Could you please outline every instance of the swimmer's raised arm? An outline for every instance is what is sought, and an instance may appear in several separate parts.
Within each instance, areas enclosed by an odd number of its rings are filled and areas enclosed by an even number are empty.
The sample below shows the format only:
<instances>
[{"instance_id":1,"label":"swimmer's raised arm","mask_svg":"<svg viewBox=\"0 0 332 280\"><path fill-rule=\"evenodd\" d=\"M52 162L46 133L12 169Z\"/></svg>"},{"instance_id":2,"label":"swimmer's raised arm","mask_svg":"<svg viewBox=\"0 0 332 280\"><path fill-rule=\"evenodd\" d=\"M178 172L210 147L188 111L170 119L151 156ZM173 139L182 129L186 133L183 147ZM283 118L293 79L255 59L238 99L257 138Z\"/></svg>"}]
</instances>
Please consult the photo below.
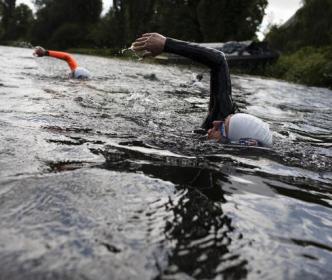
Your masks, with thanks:
<instances>
[{"instance_id":1,"label":"swimmer's raised arm","mask_svg":"<svg viewBox=\"0 0 332 280\"><path fill-rule=\"evenodd\" d=\"M145 56L157 56L163 52L167 52L177 54L182 56L187 57L195 61L203 64L211 68L213 67L217 67L221 64L227 64L224 54L222 52L215 49L204 47L200 45L184 41L174 39L166 37L158 33L145 33L132 44L132 49L135 51L145 51L147 52Z\"/></svg>"},{"instance_id":2,"label":"swimmer's raised arm","mask_svg":"<svg viewBox=\"0 0 332 280\"><path fill-rule=\"evenodd\" d=\"M211 70L210 97L208 118L207 117L202 126L205 130L212 127L212 122L216 120L222 120L236 111L236 107L232 99L230 74L225 56L222 52L217 50L192 43L164 37L163 35L156 33L145 33L132 44L132 49L135 51L146 51L151 56L155 56L161 54L163 51L183 56L208 66Z\"/></svg>"},{"instance_id":3,"label":"swimmer's raised arm","mask_svg":"<svg viewBox=\"0 0 332 280\"><path fill-rule=\"evenodd\" d=\"M45 50L44 48L40 47L36 47L35 50L34 55L38 56L39 57L48 56L63 60L65 60L68 64L71 70L71 71L75 71L77 69L78 65L78 64L74 58L69 54L65 52L54 51L50 50Z\"/></svg>"},{"instance_id":4,"label":"swimmer's raised arm","mask_svg":"<svg viewBox=\"0 0 332 280\"><path fill-rule=\"evenodd\" d=\"M56 58L63 60L65 60L68 64L71 70L74 71L75 71L78 66L78 64L74 58L69 54L65 52L61 52L57 51L48 50L47 53L48 56Z\"/></svg>"}]
</instances>

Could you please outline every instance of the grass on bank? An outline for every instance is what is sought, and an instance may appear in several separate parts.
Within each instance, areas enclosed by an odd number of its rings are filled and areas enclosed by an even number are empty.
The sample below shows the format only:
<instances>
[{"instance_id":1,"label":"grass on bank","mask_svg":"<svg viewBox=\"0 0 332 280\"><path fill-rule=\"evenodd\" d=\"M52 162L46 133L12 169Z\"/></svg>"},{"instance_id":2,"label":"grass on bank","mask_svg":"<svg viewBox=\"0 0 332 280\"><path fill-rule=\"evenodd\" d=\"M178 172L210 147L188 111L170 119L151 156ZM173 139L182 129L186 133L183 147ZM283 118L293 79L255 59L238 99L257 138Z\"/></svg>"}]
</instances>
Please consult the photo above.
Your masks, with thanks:
<instances>
[{"instance_id":1,"label":"grass on bank","mask_svg":"<svg viewBox=\"0 0 332 280\"><path fill-rule=\"evenodd\" d=\"M313 86L327 87L332 88L332 46L321 48L305 47L291 54L282 54L276 63L268 66L265 69L261 74L265 76L272 77L292 82Z\"/></svg>"},{"instance_id":2,"label":"grass on bank","mask_svg":"<svg viewBox=\"0 0 332 280\"><path fill-rule=\"evenodd\" d=\"M106 48L73 48L66 50L66 51L70 53L75 53L89 55L105 57L114 57L119 56L121 55L121 51L118 50L120 49Z\"/></svg>"}]
</instances>

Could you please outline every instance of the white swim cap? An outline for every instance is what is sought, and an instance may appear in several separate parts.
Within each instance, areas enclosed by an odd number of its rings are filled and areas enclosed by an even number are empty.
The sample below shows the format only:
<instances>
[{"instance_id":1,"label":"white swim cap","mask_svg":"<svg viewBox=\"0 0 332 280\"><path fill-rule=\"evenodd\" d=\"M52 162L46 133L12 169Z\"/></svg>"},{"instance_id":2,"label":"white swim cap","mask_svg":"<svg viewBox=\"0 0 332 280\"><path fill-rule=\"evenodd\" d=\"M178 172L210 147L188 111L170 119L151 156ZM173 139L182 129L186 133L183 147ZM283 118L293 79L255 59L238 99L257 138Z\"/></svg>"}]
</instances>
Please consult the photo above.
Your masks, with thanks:
<instances>
[{"instance_id":1,"label":"white swim cap","mask_svg":"<svg viewBox=\"0 0 332 280\"><path fill-rule=\"evenodd\" d=\"M78 67L78 69L77 67L73 74L74 78L81 79L89 79L91 75L90 76L90 72L86 69L82 67Z\"/></svg>"},{"instance_id":2,"label":"white swim cap","mask_svg":"<svg viewBox=\"0 0 332 280\"><path fill-rule=\"evenodd\" d=\"M238 113L231 116L229 124L228 134L227 136L229 140L233 141L237 141L243 138L249 138L254 139L260 142L264 146L268 147L272 146L272 134L269 128L269 125L260 119L254 116L248 114L242 113Z\"/></svg>"}]
</instances>

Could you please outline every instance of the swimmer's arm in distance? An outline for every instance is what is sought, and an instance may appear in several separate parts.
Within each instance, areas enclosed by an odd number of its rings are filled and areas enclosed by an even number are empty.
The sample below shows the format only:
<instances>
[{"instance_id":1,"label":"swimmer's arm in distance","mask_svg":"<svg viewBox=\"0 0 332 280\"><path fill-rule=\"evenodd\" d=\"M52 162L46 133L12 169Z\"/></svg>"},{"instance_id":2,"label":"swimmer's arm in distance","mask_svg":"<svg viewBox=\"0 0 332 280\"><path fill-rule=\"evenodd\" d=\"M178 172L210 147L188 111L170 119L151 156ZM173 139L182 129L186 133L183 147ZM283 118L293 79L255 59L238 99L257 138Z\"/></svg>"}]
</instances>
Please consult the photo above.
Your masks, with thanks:
<instances>
[{"instance_id":1,"label":"swimmer's arm in distance","mask_svg":"<svg viewBox=\"0 0 332 280\"><path fill-rule=\"evenodd\" d=\"M48 56L63 60L65 60L68 64L71 70L74 71L78 67L78 63L76 61L71 55L65 52L54 51L48 50L43 49L45 48L40 47L36 47L34 54L39 57Z\"/></svg>"},{"instance_id":2,"label":"swimmer's arm in distance","mask_svg":"<svg viewBox=\"0 0 332 280\"><path fill-rule=\"evenodd\" d=\"M49 50L48 52L47 50L47 55L51 57L57 58L63 60L65 60L68 64L71 70L74 71L78 66L78 64L74 58L69 54L65 52L53 51Z\"/></svg>"}]
</instances>

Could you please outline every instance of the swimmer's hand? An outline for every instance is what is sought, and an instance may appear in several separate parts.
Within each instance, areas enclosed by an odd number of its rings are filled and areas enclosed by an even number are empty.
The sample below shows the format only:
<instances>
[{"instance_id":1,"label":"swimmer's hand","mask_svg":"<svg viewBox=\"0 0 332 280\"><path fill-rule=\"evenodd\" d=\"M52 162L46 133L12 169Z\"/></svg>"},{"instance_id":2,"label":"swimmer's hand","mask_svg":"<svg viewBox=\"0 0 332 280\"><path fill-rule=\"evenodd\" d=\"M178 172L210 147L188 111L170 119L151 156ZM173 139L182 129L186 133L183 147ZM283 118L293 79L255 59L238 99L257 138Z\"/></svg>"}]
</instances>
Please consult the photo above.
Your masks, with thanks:
<instances>
[{"instance_id":1,"label":"swimmer's hand","mask_svg":"<svg viewBox=\"0 0 332 280\"><path fill-rule=\"evenodd\" d=\"M132 44L131 49L136 52L139 52L144 51L143 57L153 56L157 56L163 52L166 40L166 37L158 33L146 33L141 36L141 37L136 39L136 41Z\"/></svg>"},{"instance_id":2,"label":"swimmer's hand","mask_svg":"<svg viewBox=\"0 0 332 280\"><path fill-rule=\"evenodd\" d=\"M38 57L42 57L46 55L47 53L47 51L43 48L39 46L37 46L34 51L33 55Z\"/></svg>"}]
</instances>

